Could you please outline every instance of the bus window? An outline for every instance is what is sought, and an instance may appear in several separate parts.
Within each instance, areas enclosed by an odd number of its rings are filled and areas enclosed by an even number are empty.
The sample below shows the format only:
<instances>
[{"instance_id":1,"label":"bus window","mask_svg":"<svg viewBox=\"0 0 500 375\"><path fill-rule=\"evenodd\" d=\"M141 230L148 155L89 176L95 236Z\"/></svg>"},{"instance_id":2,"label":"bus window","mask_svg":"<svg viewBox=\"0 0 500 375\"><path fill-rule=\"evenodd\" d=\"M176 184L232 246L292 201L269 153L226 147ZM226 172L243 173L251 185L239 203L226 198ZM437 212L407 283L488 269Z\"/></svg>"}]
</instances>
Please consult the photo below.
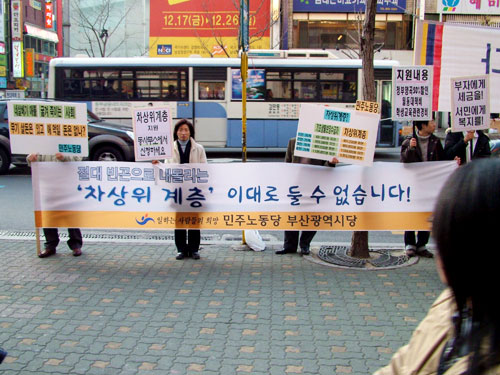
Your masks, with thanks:
<instances>
[{"instance_id":1,"label":"bus window","mask_svg":"<svg viewBox=\"0 0 500 375\"><path fill-rule=\"evenodd\" d=\"M198 98L201 100L225 100L225 82L198 82Z\"/></svg>"},{"instance_id":2,"label":"bus window","mask_svg":"<svg viewBox=\"0 0 500 375\"><path fill-rule=\"evenodd\" d=\"M295 100L317 100L317 72L295 72L293 75L294 83L293 81L294 97Z\"/></svg>"},{"instance_id":3,"label":"bus window","mask_svg":"<svg viewBox=\"0 0 500 375\"><path fill-rule=\"evenodd\" d=\"M292 93L292 76L291 72L277 71L266 71L266 86L267 90L271 90L272 94L272 98L267 95L267 100L291 99Z\"/></svg>"}]
</instances>

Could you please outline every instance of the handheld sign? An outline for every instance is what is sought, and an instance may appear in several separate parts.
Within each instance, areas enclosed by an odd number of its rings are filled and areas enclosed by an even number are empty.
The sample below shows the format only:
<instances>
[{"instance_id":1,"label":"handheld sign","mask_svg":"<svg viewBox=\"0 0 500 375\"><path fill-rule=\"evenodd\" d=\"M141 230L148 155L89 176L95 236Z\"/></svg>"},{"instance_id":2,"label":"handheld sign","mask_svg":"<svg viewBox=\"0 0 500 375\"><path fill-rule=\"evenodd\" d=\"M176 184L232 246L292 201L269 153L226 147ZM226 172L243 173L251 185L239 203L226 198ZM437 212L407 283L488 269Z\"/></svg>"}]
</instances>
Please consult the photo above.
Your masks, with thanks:
<instances>
[{"instance_id":1,"label":"handheld sign","mask_svg":"<svg viewBox=\"0 0 500 375\"><path fill-rule=\"evenodd\" d=\"M133 123L135 139L134 141L135 145L135 160L140 161L164 159L172 157L172 144L173 142L170 109L166 108L143 108L141 109L134 109L133 118Z\"/></svg>"},{"instance_id":2,"label":"handheld sign","mask_svg":"<svg viewBox=\"0 0 500 375\"><path fill-rule=\"evenodd\" d=\"M422 120L432 120L432 102L433 66L409 66L407 67L393 67L392 75L393 85L393 104L392 119L401 121Z\"/></svg>"},{"instance_id":3,"label":"handheld sign","mask_svg":"<svg viewBox=\"0 0 500 375\"><path fill-rule=\"evenodd\" d=\"M452 123L452 132L488 129L490 125L489 75L480 76L453 78L451 80L452 113L451 117Z\"/></svg>"},{"instance_id":4,"label":"handheld sign","mask_svg":"<svg viewBox=\"0 0 500 375\"><path fill-rule=\"evenodd\" d=\"M294 154L298 156L330 161L334 157L343 162L362 165L372 165L380 115L368 112L357 111L345 108L339 108L316 104L301 104L296 145Z\"/></svg>"},{"instance_id":5,"label":"handheld sign","mask_svg":"<svg viewBox=\"0 0 500 375\"><path fill-rule=\"evenodd\" d=\"M60 152L65 155L87 157L88 152L87 108L85 103L52 102L42 101L10 101L7 103L8 109L9 125L11 152L15 154L21 154L38 153L44 155L53 155Z\"/></svg>"}]
</instances>

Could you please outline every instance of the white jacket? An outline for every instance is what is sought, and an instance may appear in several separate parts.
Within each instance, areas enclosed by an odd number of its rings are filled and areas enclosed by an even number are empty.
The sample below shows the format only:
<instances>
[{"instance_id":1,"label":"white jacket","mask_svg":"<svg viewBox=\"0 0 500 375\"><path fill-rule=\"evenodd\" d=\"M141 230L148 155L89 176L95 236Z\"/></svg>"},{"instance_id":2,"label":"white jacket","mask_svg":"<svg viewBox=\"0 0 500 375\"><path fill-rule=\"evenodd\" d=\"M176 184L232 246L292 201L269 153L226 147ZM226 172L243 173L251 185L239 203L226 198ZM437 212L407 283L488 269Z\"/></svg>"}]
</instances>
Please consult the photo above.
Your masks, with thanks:
<instances>
[{"instance_id":1,"label":"white jacket","mask_svg":"<svg viewBox=\"0 0 500 375\"><path fill-rule=\"evenodd\" d=\"M196 143L194 139L191 136L190 140L191 142L191 146L189 159L189 163L207 163L206 154L204 148L201 144ZM173 148L173 154L171 159L165 159L165 163L176 164L180 164L180 154L178 148L178 144L175 140Z\"/></svg>"}]
</instances>

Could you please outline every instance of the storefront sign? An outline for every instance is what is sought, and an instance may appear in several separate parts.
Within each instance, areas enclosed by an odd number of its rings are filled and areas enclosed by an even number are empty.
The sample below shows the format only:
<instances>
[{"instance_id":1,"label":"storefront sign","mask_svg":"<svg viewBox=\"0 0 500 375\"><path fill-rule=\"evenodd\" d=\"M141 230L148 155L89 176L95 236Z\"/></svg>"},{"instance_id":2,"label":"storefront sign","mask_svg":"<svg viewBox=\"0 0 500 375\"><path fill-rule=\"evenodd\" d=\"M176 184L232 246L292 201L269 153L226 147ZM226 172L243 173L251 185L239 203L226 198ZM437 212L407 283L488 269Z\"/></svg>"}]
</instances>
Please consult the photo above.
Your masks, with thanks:
<instances>
[{"instance_id":1,"label":"storefront sign","mask_svg":"<svg viewBox=\"0 0 500 375\"><path fill-rule=\"evenodd\" d=\"M335 168L288 163L224 163L202 164L160 164L120 162L38 162L32 164L32 176L36 227L67 227L160 230L179 228L192 228L212 230L235 230L250 229L273 230L429 230L429 222L438 194L448 177L458 166L453 160L425 163L374 163L372 167L350 166Z\"/></svg>"},{"instance_id":2,"label":"storefront sign","mask_svg":"<svg viewBox=\"0 0 500 375\"><path fill-rule=\"evenodd\" d=\"M50 29L54 28L53 27L53 4L51 3L46 3L45 6L45 28Z\"/></svg>"},{"instance_id":3,"label":"storefront sign","mask_svg":"<svg viewBox=\"0 0 500 375\"><path fill-rule=\"evenodd\" d=\"M12 44L12 59L13 67L12 65L13 71L12 71L14 79L15 78L20 78L24 77L24 67L23 46L23 42L19 41L13 41Z\"/></svg>"},{"instance_id":4,"label":"storefront sign","mask_svg":"<svg viewBox=\"0 0 500 375\"><path fill-rule=\"evenodd\" d=\"M22 20L21 1L17 0L12 0L11 3L11 35L12 41L23 41L22 26Z\"/></svg>"},{"instance_id":5,"label":"storefront sign","mask_svg":"<svg viewBox=\"0 0 500 375\"><path fill-rule=\"evenodd\" d=\"M366 0L311 0L307 1L303 0L293 0L293 12L313 12L336 13L340 12L353 13L365 12L366 8ZM405 13L406 7L406 0L377 0L377 6L376 13Z\"/></svg>"},{"instance_id":6,"label":"storefront sign","mask_svg":"<svg viewBox=\"0 0 500 375\"><path fill-rule=\"evenodd\" d=\"M35 58L35 53L33 48L26 48L25 51L25 68L26 76L29 77L33 77L35 74L34 69L35 71L35 61L34 56Z\"/></svg>"},{"instance_id":7,"label":"storefront sign","mask_svg":"<svg viewBox=\"0 0 500 375\"><path fill-rule=\"evenodd\" d=\"M193 54L205 57L232 57L237 57L238 49L238 37L240 26L240 3L232 0L202 1L196 0L170 1L150 1L150 56L155 57L188 57ZM250 48L257 49L270 49L270 0L251 0L250 4L249 17L249 36Z\"/></svg>"},{"instance_id":8,"label":"storefront sign","mask_svg":"<svg viewBox=\"0 0 500 375\"><path fill-rule=\"evenodd\" d=\"M437 3L438 10L440 13L451 14L481 14L500 15L500 0L438 0Z\"/></svg>"}]
</instances>

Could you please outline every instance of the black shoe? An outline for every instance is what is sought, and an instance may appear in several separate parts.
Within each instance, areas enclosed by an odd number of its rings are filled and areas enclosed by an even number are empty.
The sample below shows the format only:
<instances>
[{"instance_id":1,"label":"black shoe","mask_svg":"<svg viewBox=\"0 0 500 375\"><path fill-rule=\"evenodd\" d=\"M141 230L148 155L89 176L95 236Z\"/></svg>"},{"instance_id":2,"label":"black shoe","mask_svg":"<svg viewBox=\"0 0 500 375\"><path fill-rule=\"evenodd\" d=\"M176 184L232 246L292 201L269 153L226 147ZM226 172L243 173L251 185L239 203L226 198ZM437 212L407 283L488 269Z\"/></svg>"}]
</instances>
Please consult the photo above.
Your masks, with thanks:
<instances>
[{"instance_id":1,"label":"black shoe","mask_svg":"<svg viewBox=\"0 0 500 375\"><path fill-rule=\"evenodd\" d=\"M292 253L296 253L296 251L286 250L287 249L283 249L281 250L275 251L275 254L281 255L286 254Z\"/></svg>"},{"instance_id":2,"label":"black shoe","mask_svg":"<svg viewBox=\"0 0 500 375\"><path fill-rule=\"evenodd\" d=\"M7 355L7 352L2 349L0 349L0 364L1 364Z\"/></svg>"},{"instance_id":3,"label":"black shoe","mask_svg":"<svg viewBox=\"0 0 500 375\"><path fill-rule=\"evenodd\" d=\"M45 248L43 251L42 250L38 256L40 258L44 258L49 257L56 254L56 249L53 249Z\"/></svg>"},{"instance_id":4,"label":"black shoe","mask_svg":"<svg viewBox=\"0 0 500 375\"><path fill-rule=\"evenodd\" d=\"M308 247L305 247L301 248L301 255L310 255L310 248Z\"/></svg>"},{"instance_id":5,"label":"black shoe","mask_svg":"<svg viewBox=\"0 0 500 375\"><path fill-rule=\"evenodd\" d=\"M185 258L185 257L184 253L180 252L179 252L176 257L176 260L181 260Z\"/></svg>"},{"instance_id":6,"label":"black shoe","mask_svg":"<svg viewBox=\"0 0 500 375\"><path fill-rule=\"evenodd\" d=\"M192 258L196 260L199 260L200 259L200 255L199 252L196 251L192 253Z\"/></svg>"}]
</instances>

